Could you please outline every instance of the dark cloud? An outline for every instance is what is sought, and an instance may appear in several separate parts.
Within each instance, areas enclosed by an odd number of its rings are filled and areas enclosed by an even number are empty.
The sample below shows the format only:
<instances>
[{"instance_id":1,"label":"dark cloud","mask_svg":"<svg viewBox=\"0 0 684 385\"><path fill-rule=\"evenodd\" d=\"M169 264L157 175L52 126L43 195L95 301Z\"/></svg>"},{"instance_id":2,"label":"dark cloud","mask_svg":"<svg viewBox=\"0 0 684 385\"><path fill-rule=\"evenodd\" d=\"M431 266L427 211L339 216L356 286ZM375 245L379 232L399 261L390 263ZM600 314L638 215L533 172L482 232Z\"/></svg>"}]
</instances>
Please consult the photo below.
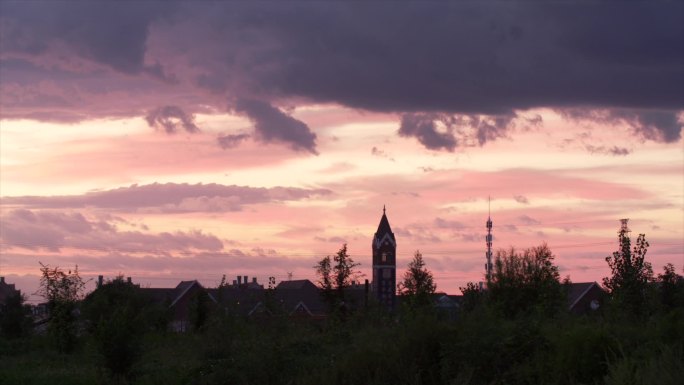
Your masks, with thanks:
<instances>
[{"instance_id":1,"label":"dark cloud","mask_svg":"<svg viewBox=\"0 0 684 385\"><path fill-rule=\"evenodd\" d=\"M513 196L514 200L518 202L519 203L525 204L529 204L529 202L528 198L522 195L517 195Z\"/></svg>"},{"instance_id":2,"label":"dark cloud","mask_svg":"<svg viewBox=\"0 0 684 385\"><path fill-rule=\"evenodd\" d=\"M63 248L71 248L86 249L104 252L109 251L155 253L168 253L174 251L198 250L209 251L220 251L223 247L223 243L215 236L198 231L183 232L179 231L173 233L165 232L153 234L136 231L120 231L115 223L94 219L88 219L80 213L62 212L50 212L21 209L11 210L0 217L3 230L0 236L4 247L16 247L33 250L42 249L53 251L58 251Z\"/></svg>"},{"instance_id":3,"label":"dark cloud","mask_svg":"<svg viewBox=\"0 0 684 385\"><path fill-rule=\"evenodd\" d=\"M382 157L386 157L387 155L384 151L379 149L375 146L373 146L371 150L371 155Z\"/></svg>"},{"instance_id":4,"label":"dark cloud","mask_svg":"<svg viewBox=\"0 0 684 385\"><path fill-rule=\"evenodd\" d=\"M467 227L464 223L456 221L447 220L437 217L434 221L434 225L438 228L447 229L462 230L467 228Z\"/></svg>"},{"instance_id":5,"label":"dark cloud","mask_svg":"<svg viewBox=\"0 0 684 385\"><path fill-rule=\"evenodd\" d=\"M195 133L199 132L199 129L194 122L194 116L191 114L187 114L180 108L176 106L163 106L150 111L145 118L150 127L164 130L168 134L176 134L180 129L184 129L187 133Z\"/></svg>"},{"instance_id":6,"label":"dark cloud","mask_svg":"<svg viewBox=\"0 0 684 385\"><path fill-rule=\"evenodd\" d=\"M400 135L414 137L430 149L452 151L462 143L458 132L439 129L430 114L478 116L483 120L467 135L480 145L505 135L514 112L539 107L558 109L606 110L632 125L640 137L670 143L680 139L682 127L675 116L684 106L684 30L682 2L403 2L395 5L382 2L263 3L255 2L184 3L180 2L113 2L101 3L2 2L2 58L21 57L39 64L44 71L25 82L17 80L22 70L13 67L3 72L4 87L18 87L23 92L54 78L54 61L75 57L83 62L59 67L74 72L94 71L89 62L124 74L162 79L155 89L160 95L193 94L215 108L220 107L218 100L239 99L234 109L253 119L260 141L285 143L297 150L315 152L315 136L308 126L272 106L288 103L333 103L359 109L403 114ZM6 104L3 97L3 113L9 116L36 115L36 110ZM65 111L52 107L40 115L47 119L54 113ZM114 83L111 73L100 71L97 76ZM99 115L96 106L90 106L85 116ZM76 103L68 109L77 110L83 105ZM130 95L135 95L141 88L133 88ZM129 107L135 115L140 108Z\"/></svg>"},{"instance_id":7,"label":"dark cloud","mask_svg":"<svg viewBox=\"0 0 684 385\"><path fill-rule=\"evenodd\" d=\"M537 220L527 215L523 214L517 218L519 221L526 225L537 225L541 223Z\"/></svg>"},{"instance_id":8,"label":"dark cloud","mask_svg":"<svg viewBox=\"0 0 684 385\"><path fill-rule=\"evenodd\" d=\"M347 243L346 239L338 236L328 237L327 238L323 237L316 236L316 237L312 238L317 241L328 243L342 244Z\"/></svg>"},{"instance_id":9,"label":"dark cloud","mask_svg":"<svg viewBox=\"0 0 684 385\"><path fill-rule=\"evenodd\" d=\"M102 208L123 211L143 211L169 213L176 212L216 212L239 211L246 205L271 202L299 200L330 194L330 190L320 189L306 189L281 187L265 188L256 188L243 186L212 184L177 184L173 183L161 184L156 183L148 185L136 185L110 190L91 192L80 195L40 197L42 196L3 197L3 204L10 205L18 205L30 208Z\"/></svg>"},{"instance_id":10,"label":"dark cloud","mask_svg":"<svg viewBox=\"0 0 684 385\"><path fill-rule=\"evenodd\" d=\"M235 103L234 108L236 112L244 114L254 123L255 134L257 139L265 143L278 142L286 144L296 151L307 151L316 154L316 135L309 128L306 124L290 116L266 102L249 99L238 99Z\"/></svg>"},{"instance_id":11,"label":"dark cloud","mask_svg":"<svg viewBox=\"0 0 684 385\"><path fill-rule=\"evenodd\" d=\"M3 53L31 55L45 55L57 50L56 55L63 49L69 54L91 60L125 73L134 74L146 71L158 76L163 72L158 64L147 66L144 61L149 30L152 21L171 11L175 5L150 2L131 3L124 5L113 2L76 2L38 1L21 3L17 2L3 2L2 41Z\"/></svg>"},{"instance_id":12,"label":"dark cloud","mask_svg":"<svg viewBox=\"0 0 684 385\"><path fill-rule=\"evenodd\" d=\"M518 227L515 225L511 224L508 224L504 225L498 227L502 229L502 230L510 232L518 232Z\"/></svg>"},{"instance_id":13,"label":"dark cloud","mask_svg":"<svg viewBox=\"0 0 684 385\"><path fill-rule=\"evenodd\" d=\"M512 123L517 114L496 115L486 116L473 114L469 115L465 114L456 115L434 114L403 114L399 130L399 136L414 137L428 149L453 151L458 146L483 146L488 142L507 136L509 130L514 127Z\"/></svg>"},{"instance_id":14,"label":"dark cloud","mask_svg":"<svg viewBox=\"0 0 684 385\"><path fill-rule=\"evenodd\" d=\"M243 141L251 137L247 134L230 134L228 135L223 135L218 137L217 140L218 143L221 148L226 149L233 148L239 145Z\"/></svg>"},{"instance_id":15,"label":"dark cloud","mask_svg":"<svg viewBox=\"0 0 684 385\"><path fill-rule=\"evenodd\" d=\"M395 159L388 154L388 153L383 150L382 150L375 146L373 146L371 150L371 155L383 158L385 158L391 161L395 161Z\"/></svg>"},{"instance_id":16,"label":"dark cloud","mask_svg":"<svg viewBox=\"0 0 684 385\"><path fill-rule=\"evenodd\" d=\"M405 137L414 137L427 148L433 150L442 150L453 151L458 144L453 134L446 132L438 132L434 116L427 114L403 114L399 130L399 135Z\"/></svg>"},{"instance_id":17,"label":"dark cloud","mask_svg":"<svg viewBox=\"0 0 684 385\"><path fill-rule=\"evenodd\" d=\"M646 139L668 143L676 142L681 138L684 127L684 122L680 121L678 115L678 111L652 110L637 110L615 109L605 110L577 109L567 109L561 111L563 115L570 119L578 121L588 121L603 124L615 125L620 124L628 126L638 135ZM618 151L613 155L626 155L619 152L623 151ZM612 152L610 151L597 151L600 152Z\"/></svg>"},{"instance_id":18,"label":"dark cloud","mask_svg":"<svg viewBox=\"0 0 684 385\"><path fill-rule=\"evenodd\" d=\"M585 147L587 151L593 154L604 154L616 156L625 156L631 154L632 150L627 148L615 146L610 147L602 146L596 146L588 144Z\"/></svg>"},{"instance_id":19,"label":"dark cloud","mask_svg":"<svg viewBox=\"0 0 684 385\"><path fill-rule=\"evenodd\" d=\"M658 140L670 143L678 141L681 138L684 125L678 118L677 113L666 111L646 111L639 113L632 113L631 121L631 125L647 139Z\"/></svg>"},{"instance_id":20,"label":"dark cloud","mask_svg":"<svg viewBox=\"0 0 684 385\"><path fill-rule=\"evenodd\" d=\"M430 244L439 243L443 241L436 235L424 227L416 224L405 227L398 227L394 228L394 233L399 237L409 239L419 244Z\"/></svg>"}]
</instances>

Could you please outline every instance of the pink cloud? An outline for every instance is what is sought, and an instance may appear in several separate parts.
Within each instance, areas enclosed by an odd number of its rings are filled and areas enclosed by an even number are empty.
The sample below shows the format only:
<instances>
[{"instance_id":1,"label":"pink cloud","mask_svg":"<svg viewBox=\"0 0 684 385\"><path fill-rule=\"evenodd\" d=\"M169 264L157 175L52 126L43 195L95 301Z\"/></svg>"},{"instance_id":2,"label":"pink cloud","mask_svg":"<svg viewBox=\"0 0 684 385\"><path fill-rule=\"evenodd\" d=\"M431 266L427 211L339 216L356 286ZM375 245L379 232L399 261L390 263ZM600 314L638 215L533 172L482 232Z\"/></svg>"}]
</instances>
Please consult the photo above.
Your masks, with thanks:
<instances>
[{"instance_id":1,"label":"pink cloud","mask_svg":"<svg viewBox=\"0 0 684 385\"><path fill-rule=\"evenodd\" d=\"M188 174L195 172L219 172L256 167L277 166L290 159L305 156L282 147L259 144L248 140L238 147L226 150L219 147L214 136L206 134L195 134L191 139L178 135L160 138L157 134L148 134L116 137L103 139L86 139L62 143L57 147L50 148L19 164L2 165L3 179L16 181L29 180L33 182L40 181L49 184L77 181L105 181L109 183L125 183L145 177L154 176Z\"/></svg>"},{"instance_id":2,"label":"pink cloud","mask_svg":"<svg viewBox=\"0 0 684 385\"><path fill-rule=\"evenodd\" d=\"M63 249L74 249L89 250L94 253L114 251L138 253L159 253L163 254L175 251L204 250L215 251L223 249L223 244L216 236L197 230L186 232L180 231L151 234L138 231L122 231L117 228L116 223L95 219L91 220L77 212L50 212L15 209L0 216L0 225L3 229L0 239L5 248L18 248L36 250L42 249L57 252Z\"/></svg>"}]
</instances>

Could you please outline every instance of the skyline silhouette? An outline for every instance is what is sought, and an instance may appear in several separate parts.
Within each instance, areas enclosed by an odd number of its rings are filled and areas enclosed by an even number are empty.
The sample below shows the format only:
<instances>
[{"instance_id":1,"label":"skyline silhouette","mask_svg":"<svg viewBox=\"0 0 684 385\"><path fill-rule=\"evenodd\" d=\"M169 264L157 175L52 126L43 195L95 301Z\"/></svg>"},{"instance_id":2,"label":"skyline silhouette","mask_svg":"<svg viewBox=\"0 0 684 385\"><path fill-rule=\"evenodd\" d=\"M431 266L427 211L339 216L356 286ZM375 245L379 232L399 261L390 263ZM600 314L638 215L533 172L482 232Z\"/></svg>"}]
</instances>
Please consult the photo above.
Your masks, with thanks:
<instances>
[{"instance_id":1,"label":"skyline silhouette","mask_svg":"<svg viewBox=\"0 0 684 385\"><path fill-rule=\"evenodd\" d=\"M610 273L604 258L616 250L619 219L628 217L634 236L644 232L651 246L647 257L657 272L668 262L684 269L684 50L684 6L681 2L620 4L596 2L560 3L514 2L413 3L399 4L348 2L323 3L49 2L0 2L0 274L27 294L36 292L40 262L68 269L76 264L85 278L129 276L144 286L171 287L181 280L196 279L211 288L225 276L313 279L315 260L335 253L344 242L366 277L371 277L371 243L381 208L386 205L397 243L397 277L401 275L416 250L420 250L439 290L455 294L466 282L483 280L490 195L493 250L549 244L561 273L577 282L598 281Z\"/></svg>"}]
</instances>

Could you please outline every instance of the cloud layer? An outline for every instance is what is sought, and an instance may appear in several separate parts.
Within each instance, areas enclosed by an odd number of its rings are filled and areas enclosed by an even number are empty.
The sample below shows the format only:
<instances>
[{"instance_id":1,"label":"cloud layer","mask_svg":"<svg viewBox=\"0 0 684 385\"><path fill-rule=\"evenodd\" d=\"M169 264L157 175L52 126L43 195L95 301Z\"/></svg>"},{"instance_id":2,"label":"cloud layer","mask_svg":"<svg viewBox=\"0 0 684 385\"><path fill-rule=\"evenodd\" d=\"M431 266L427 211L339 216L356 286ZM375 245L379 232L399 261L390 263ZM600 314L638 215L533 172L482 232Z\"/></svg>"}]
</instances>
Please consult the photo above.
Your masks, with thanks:
<instances>
[{"instance_id":1,"label":"cloud layer","mask_svg":"<svg viewBox=\"0 0 684 385\"><path fill-rule=\"evenodd\" d=\"M278 187L268 188L258 188L242 186L213 184L179 184L171 183L161 184L155 183L147 185L133 185L112 190L89 192L81 195L59 196L39 196L3 197L3 205L18 205L29 208L48 209L87 208L106 209L116 211L140 211L152 213L213 212L220 212L239 211L246 205L271 202L296 201L330 194L331 191L324 189L309 189Z\"/></svg>"},{"instance_id":2,"label":"cloud layer","mask_svg":"<svg viewBox=\"0 0 684 385\"><path fill-rule=\"evenodd\" d=\"M96 252L119 252L165 254L176 252L193 250L218 251L223 248L223 243L215 236L198 230L187 232L179 231L175 232L149 233L138 231L119 231L116 220L90 219L78 212L49 212L21 209L15 209L0 216L0 224L3 230L0 237L4 248L17 247L27 249L41 249L56 251L65 248L85 249Z\"/></svg>"},{"instance_id":3,"label":"cloud layer","mask_svg":"<svg viewBox=\"0 0 684 385\"><path fill-rule=\"evenodd\" d=\"M681 138L682 124L676 114L684 108L684 51L683 2L657 3L635 2L541 3L535 2L489 3L405 3L395 4L354 2L274 4L256 3L123 3L96 4L42 3L3 3L2 29L3 95L2 107L8 117L60 119L127 113L134 116L168 104L191 114L209 105L216 110L231 109L248 117L254 125L256 139L266 142L280 142L298 151L316 153L316 136L307 124L284 112L282 107L312 103L333 103L364 110L404 113L399 134L415 137L428 148L451 151L459 144L458 137L435 128L425 116L433 113L483 117L473 135L479 145L505 135L509 127L506 123L515 112L540 107L578 110L585 118L602 109L612 121L631 124L639 135L651 140L673 142ZM175 117L186 131L197 129L176 112L149 120L171 132L180 126L163 123ZM76 103L62 90L75 86L86 103ZM129 98L113 98L116 89L129 94Z\"/></svg>"}]
</instances>

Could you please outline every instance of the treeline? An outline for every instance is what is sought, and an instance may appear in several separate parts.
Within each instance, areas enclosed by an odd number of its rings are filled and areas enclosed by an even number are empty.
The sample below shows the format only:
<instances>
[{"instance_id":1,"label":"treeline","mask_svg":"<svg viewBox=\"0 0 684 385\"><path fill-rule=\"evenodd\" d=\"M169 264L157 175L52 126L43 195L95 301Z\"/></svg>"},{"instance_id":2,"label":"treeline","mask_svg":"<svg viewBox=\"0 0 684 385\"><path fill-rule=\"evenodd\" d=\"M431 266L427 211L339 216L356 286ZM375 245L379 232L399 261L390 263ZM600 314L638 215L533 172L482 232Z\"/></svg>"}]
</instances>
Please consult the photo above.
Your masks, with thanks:
<instances>
[{"instance_id":1,"label":"treeline","mask_svg":"<svg viewBox=\"0 0 684 385\"><path fill-rule=\"evenodd\" d=\"M580 316L569 313L565 302L568 279L561 279L551 250L545 245L523 250L499 250L486 291L472 283L463 288L464 295L459 314L455 319L437 310L427 299L435 284L418 252L399 287L408 299L392 314L373 304L353 312L338 312L331 299L331 316L320 322L302 321L277 312L269 317L250 319L203 306L199 298L194 305L193 332L169 333L164 325L168 318L164 306L155 307L142 296L137 288L120 277L109 281L83 299L69 287L80 285L77 272L63 272L43 266L46 287L53 291L50 304L54 314L66 313L60 306L70 307L79 302L79 312L68 311L69 317L51 318L44 334L30 333L21 327L6 328L8 312L3 312L0 346L0 384L20 384L354 384L679 384L684 375L684 281L669 264L657 276L645 258L648 244L641 235L633 248L626 233L620 234L620 248L606 259L613 273L602 282L608 293L603 305L591 314ZM341 250L331 263L322 262L321 283L330 282L328 295L334 298L339 273L348 277L340 262L355 265Z\"/></svg>"}]
</instances>

